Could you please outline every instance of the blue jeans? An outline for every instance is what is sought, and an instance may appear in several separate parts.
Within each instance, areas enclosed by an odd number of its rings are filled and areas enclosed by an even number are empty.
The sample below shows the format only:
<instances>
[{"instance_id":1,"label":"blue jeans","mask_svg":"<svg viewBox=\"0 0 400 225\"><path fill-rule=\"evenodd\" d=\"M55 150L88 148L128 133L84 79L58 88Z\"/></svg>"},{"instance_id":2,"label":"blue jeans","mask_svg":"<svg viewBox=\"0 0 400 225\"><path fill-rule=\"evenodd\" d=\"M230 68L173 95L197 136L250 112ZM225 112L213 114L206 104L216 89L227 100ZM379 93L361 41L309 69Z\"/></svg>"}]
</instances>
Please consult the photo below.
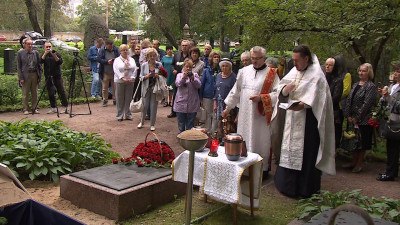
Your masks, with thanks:
<instances>
[{"instance_id":1,"label":"blue jeans","mask_svg":"<svg viewBox=\"0 0 400 225\"><path fill-rule=\"evenodd\" d=\"M178 123L178 125L179 133L183 132L183 131L191 129L194 125L194 122L197 112L191 113L182 113L176 112Z\"/></svg>"},{"instance_id":2,"label":"blue jeans","mask_svg":"<svg viewBox=\"0 0 400 225\"><path fill-rule=\"evenodd\" d=\"M91 96L100 96L101 88L101 82L99 78L99 73L97 72L92 72L93 76L93 79L91 89Z\"/></svg>"}]
</instances>

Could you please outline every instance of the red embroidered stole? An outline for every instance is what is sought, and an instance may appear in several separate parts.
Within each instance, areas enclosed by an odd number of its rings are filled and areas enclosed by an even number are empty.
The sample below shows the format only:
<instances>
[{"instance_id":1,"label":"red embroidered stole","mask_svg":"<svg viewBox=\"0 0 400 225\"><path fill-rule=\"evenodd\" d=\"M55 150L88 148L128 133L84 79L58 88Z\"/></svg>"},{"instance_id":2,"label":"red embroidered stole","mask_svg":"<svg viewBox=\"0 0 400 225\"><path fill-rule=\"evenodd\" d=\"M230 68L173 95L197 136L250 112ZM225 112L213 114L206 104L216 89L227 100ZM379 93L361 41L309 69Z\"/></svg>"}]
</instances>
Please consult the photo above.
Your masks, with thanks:
<instances>
[{"instance_id":1,"label":"red embroidered stole","mask_svg":"<svg viewBox=\"0 0 400 225\"><path fill-rule=\"evenodd\" d=\"M266 116L267 124L270 125L273 109L271 101L270 92L275 79L275 76L277 72L277 68L269 68L260 93L261 100L258 104L258 109L259 113L263 116Z\"/></svg>"}]
</instances>

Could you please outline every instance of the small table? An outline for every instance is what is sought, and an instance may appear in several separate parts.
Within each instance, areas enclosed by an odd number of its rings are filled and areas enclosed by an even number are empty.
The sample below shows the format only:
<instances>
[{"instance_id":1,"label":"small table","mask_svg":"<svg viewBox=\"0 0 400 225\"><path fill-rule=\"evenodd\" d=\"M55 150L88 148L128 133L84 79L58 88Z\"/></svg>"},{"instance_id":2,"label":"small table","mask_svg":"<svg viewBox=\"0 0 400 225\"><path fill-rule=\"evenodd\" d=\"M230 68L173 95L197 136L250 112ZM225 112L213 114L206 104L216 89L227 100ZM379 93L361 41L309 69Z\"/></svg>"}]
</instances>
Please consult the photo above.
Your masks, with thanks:
<instances>
[{"instance_id":1,"label":"small table","mask_svg":"<svg viewBox=\"0 0 400 225\"><path fill-rule=\"evenodd\" d=\"M236 224L237 205L251 210L252 216L254 208L259 208L262 177L262 157L255 153L248 152L248 157L242 157L237 161L229 161L226 157L224 147L220 146L218 150L218 157L212 157L208 156L209 150L207 147L204 151L195 153L194 161L193 184L200 187L200 192L204 193L209 198L221 202L229 204L233 204L234 216L234 223ZM188 177L189 151L185 151L174 160L172 167L172 180L187 183Z\"/></svg>"}]
</instances>

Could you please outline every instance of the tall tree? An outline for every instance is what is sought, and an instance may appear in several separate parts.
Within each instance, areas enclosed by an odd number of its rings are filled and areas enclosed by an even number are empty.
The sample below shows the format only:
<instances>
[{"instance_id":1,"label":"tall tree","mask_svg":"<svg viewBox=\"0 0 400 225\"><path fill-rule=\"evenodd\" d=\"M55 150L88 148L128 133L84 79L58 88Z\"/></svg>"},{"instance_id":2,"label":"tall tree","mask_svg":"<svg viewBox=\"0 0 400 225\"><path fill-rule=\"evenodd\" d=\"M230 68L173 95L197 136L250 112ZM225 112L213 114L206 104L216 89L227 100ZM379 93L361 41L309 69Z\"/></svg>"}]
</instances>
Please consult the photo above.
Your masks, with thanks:
<instances>
[{"instance_id":1,"label":"tall tree","mask_svg":"<svg viewBox=\"0 0 400 225\"><path fill-rule=\"evenodd\" d=\"M236 24L244 23L244 32L243 37L247 38L247 44L252 45L258 44L268 46L269 42L274 39L279 40L288 47L287 44L299 38L302 43L307 42L321 51L316 53L324 54L324 51L333 52L342 51L346 49L351 49L356 56L360 63L369 62L373 65L374 70L376 71L384 49L387 44L392 41L395 33L399 31L400 25L400 20L398 12L400 8L399 1L386 0L376 1L350 0L337 0L315 1L311 0L299 1L290 0L286 1L279 1L270 0L264 1L242 0L229 7L229 11L227 14L231 20L236 21ZM320 42L326 45L322 51ZM290 41L281 38L288 37Z\"/></svg>"},{"instance_id":2,"label":"tall tree","mask_svg":"<svg viewBox=\"0 0 400 225\"><path fill-rule=\"evenodd\" d=\"M88 20L92 15L105 15L105 6L102 2L95 0L83 0L81 5L78 6L77 9L78 23L82 28L85 27Z\"/></svg>"},{"instance_id":3,"label":"tall tree","mask_svg":"<svg viewBox=\"0 0 400 225\"><path fill-rule=\"evenodd\" d=\"M25 0L25 4L26 4L29 16L30 21L33 29L34 31L39 33L43 35L42 31L39 24L36 12L37 12L37 10L34 3L33 4L33 0Z\"/></svg>"},{"instance_id":4,"label":"tall tree","mask_svg":"<svg viewBox=\"0 0 400 225\"><path fill-rule=\"evenodd\" d=\"M187 24L190 26L190 16L193 8L196 3L199 3L194 0L180 0L176 1L170 0L161 1L143 0L146 5L149 12L151 16L155 21L161 31L171 44L176 48L178 48L177 40L181 33L184 25ZM176 21L172 21L169 19L173 16L171 14L175 15L178 14L179 24L179 29L175 29L176 27ZM166 22L171 21L170 24Z\"/></svg>"},{"instance_id":5,"label":"tall tree","mask_svg":"<svg viewBox=\"0 0 400 225\"><path fill-rule=\"evenodd\" d=\"M52 9L53 0L45 0L44 17L44 36L46 37L50 37L52 36L51 25L51 20L50 22Z\"/></svg>"},{"instance_id":6,"label":"tall tree","mask_svg":"<svg viewBox=\"0 0 400 225\"><path fill-rule=\"evenodd\" d=\"M138 11L138 6L136 2L129 0L113 0L109 3L111 3L111 8L109 22L109 27L118 31L129 30L131 30L135 28L137 24L136 20Z\"/></svg>"}]
</instances>

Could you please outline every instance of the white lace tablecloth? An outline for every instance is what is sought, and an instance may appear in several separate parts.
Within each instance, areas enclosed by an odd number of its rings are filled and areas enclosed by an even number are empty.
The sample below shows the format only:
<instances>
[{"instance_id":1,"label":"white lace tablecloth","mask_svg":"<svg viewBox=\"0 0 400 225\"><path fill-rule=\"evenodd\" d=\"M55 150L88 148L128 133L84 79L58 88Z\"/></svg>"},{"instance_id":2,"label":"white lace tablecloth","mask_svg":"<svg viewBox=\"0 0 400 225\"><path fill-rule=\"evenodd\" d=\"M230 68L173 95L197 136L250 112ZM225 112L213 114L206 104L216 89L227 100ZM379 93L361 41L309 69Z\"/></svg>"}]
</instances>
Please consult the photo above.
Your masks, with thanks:
<instances>
[{"instance_id":1,"label":"white lace tablecloth","mask_svg":"<svg viewBox=\"0 0 400 225\"><path fill-rule=\"evenodd\" d=\"M219 147L218 152L218 157L212 157L208 156L209 151L207 148L202 152L196 152L194 162L193 184L200 187L200 191L207 195L207 197L220 202L237 204L245 208L250 208L250 202L249 179L241 179L243 174L248 176L248 168L253 164L254 200L253 199L254 208L259 208L260 194L262 174L262 157L255 153L248 152L248 157L242 157L237 161L229 161L226 157L224 147ZM187 183L188 175L189 151L185 151L174 160L172 166L172 180Z\"/></svg>"}]
</instances>

